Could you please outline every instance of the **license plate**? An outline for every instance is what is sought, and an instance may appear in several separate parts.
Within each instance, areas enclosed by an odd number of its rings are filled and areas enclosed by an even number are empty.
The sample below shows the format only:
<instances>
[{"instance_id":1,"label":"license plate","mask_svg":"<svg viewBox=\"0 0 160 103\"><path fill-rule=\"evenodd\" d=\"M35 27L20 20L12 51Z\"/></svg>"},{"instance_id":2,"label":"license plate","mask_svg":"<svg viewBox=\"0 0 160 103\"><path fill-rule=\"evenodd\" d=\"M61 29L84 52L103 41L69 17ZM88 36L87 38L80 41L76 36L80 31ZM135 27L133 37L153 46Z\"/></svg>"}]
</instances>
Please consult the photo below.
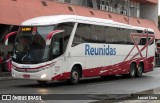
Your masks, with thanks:
<instances>
[{"instance_id":1,"label":"license plate","mask_svg":"<svg viewBox=\"0 0 160 103\"><path fill-rule=\"evenodd\" d=\"M27 79L31 77L30 76L29 74L24 74L23 77Z\"/></svg>"}]
</instances>

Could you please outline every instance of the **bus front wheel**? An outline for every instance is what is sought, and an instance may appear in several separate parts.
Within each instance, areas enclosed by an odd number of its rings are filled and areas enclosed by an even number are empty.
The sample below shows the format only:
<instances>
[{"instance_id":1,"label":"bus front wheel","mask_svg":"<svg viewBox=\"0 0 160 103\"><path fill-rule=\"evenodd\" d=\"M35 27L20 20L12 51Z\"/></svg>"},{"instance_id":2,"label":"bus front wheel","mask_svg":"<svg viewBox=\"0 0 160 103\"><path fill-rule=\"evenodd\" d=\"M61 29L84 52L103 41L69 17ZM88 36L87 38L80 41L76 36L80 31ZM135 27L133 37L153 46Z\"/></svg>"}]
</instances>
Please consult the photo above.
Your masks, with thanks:
<instances>
[{"instance_id":1,"label":"bus front wheel","mask_svg":"<svg viewBox=\"0 0 160 103\"><path fill-rule=\"evenodd\" d=\"M70 78L69 82L73 85L78 84L80 79L80 73L79 68L75 66L75 68L74 66L71 72L70 77Z\"/></svg>"}]
</instances>

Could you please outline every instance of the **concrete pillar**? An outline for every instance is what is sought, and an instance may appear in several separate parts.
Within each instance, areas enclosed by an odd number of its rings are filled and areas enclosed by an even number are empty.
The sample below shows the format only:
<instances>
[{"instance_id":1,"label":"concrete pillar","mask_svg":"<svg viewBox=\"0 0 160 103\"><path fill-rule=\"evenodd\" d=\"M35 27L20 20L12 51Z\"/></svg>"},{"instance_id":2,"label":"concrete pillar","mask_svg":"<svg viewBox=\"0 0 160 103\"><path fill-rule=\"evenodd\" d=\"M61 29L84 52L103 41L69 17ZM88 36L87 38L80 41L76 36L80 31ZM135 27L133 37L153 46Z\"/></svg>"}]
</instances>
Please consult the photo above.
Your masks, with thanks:
<instances>
[{"instance_id":1,"label":"concrete pillar","mask_svg":"<svg viewBox=\"0 0 160 103\"><path fill-rule=\"evenodd\" d=\"M140 17L145 19L154 20L155 24L156 22L157 28L158 26L158 3L157 5L155 4L147 4L149 5L145 4L147 5L141 5L140 8Z\"/></svg>"},{"instance_id":2,"label":"concrete pillar","mask_svg":"<svg viewBox=\"0 0 160 103\"><path fill-rule=\"evenodd\" d=\"M93 6L94 9L98 9L97 4L97 0L92 0Z\"/></svg>"}]
</instances>

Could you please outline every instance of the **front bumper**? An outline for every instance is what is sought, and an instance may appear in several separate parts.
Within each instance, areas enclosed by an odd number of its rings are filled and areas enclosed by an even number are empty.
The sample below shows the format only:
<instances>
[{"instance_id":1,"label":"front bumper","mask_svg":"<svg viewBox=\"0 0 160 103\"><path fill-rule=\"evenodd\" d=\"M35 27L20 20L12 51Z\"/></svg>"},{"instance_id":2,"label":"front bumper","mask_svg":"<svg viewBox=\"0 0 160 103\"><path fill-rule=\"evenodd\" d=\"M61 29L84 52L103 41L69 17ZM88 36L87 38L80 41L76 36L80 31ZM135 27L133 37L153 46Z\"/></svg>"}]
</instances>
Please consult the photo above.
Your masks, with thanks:
<instances>
[{"instance_id":1,"label":"front bumper","mask_svg":"<svg viewBox=\"0 0 160 103\"><path fill-rule=\"evenodd\" d=\"M16 78L27 79L36 80L51 81L51 80L53 76L52 77L52 72L51 68L48 68L48 69L37 72L32 73L28 72L21 72L17 71L14 69L12 69L12 77Z\"/></svg>"}]
</instances>

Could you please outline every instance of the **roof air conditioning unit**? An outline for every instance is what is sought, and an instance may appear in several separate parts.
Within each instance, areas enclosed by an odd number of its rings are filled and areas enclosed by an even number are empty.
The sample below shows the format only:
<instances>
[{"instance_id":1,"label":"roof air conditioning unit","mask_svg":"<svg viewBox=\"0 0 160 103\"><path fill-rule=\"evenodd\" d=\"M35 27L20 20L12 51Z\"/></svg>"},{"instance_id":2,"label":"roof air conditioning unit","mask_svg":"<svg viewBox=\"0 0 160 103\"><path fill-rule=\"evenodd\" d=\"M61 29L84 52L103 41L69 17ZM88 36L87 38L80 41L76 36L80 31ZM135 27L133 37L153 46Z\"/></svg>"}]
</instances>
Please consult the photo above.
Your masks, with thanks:
<instances>
[{"instance_id":1,"label":"roof air conditioning unit","mask_svg":"<svg viewBox=\"0 0 160 103\"><path fill-rule=\"evenodd\" d=\"M100 4L100 10L105 10L105 5Z\"/></svg>"},{"instance_id":2,"label":"roof air conditioning unit","mask_svg":"<svg viewBox=\"0 0 160 103\"><path fill-rule=\"evenodd\" d=\"M123 15L127 15L127 11L125 10L123 10L122 13Z\"/></svg>"},{"instance_id":3,"label":"roof air conditioning unit","mask_svg":"<svg viewBox=\"0 0 160 103\"><path fill-rule=\"evenodd\" d=\"M113 11L113 7L111 6L109 6L109 11L112 12Z\"/></svg>"},{"instance_id":4,"label":"roof air conditioning unit","mask_svg":"<svg viewBox=\"0 0 160 103\"><path fill-rule=\"evenodd\" d=\"M121 14L119 13L121 12L120 8L117 8L117 13Z\"/></svg>"},{"instance_id":5,"label":"roof air conditioning unit","mask_svg":"<svg viewBox=\"0 0 160 103\"><path fill-rule=\"evenodd\" d=\"M104 10L109 11L109 6L104 6L107 8Z\"/></svg>"}]
</instances>

